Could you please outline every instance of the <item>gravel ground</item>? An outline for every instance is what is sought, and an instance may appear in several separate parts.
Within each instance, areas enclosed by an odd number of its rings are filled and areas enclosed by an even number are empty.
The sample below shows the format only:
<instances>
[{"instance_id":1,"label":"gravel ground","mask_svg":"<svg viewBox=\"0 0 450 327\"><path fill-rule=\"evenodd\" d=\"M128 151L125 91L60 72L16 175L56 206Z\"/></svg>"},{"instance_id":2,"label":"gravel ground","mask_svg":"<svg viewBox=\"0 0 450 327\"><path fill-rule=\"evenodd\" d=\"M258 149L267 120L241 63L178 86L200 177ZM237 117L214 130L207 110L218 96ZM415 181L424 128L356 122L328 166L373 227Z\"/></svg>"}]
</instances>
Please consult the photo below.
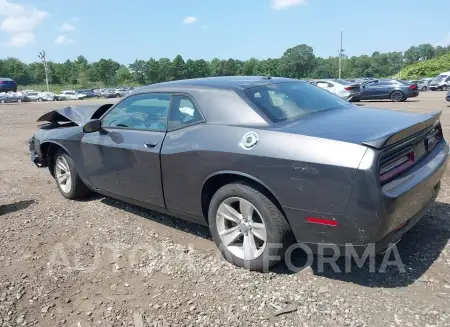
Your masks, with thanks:
<instances>
[{"instance_id":1,"label":"gravel ground","mask_svg":"<svg viewBox=\"0 0 450 327\"><path fill-rule=\"evenodd\" d=\"M290 271L282 263L269 273L256 273L237 268L223 261L211 240L207 229L105 197L94 196L82 202L67 201L60 195L47 169L37 169L29 160L26 141L36 128L36 119L51 108L62 107L61 103L0 104L0 157L0 326L155 326L401 326L450 326L450 253L449 249L450 227L450 212L449 171L444 177L440 194L434 207L403 239L397 247L406 271L390 266L385 273L369 271L368 264L360 268L353 266L350 273L336 272L329 268L319 272L315 263L296 273ZM450 138L450 110L442 92L429 92L404 103L365 102L360 105L424 112L444 109L442 120L446 137ZM346 267L343 259L336 262L341 271ZM295 263L301 265L305 258L299 254Z\"/></svg>"}]
</instances>

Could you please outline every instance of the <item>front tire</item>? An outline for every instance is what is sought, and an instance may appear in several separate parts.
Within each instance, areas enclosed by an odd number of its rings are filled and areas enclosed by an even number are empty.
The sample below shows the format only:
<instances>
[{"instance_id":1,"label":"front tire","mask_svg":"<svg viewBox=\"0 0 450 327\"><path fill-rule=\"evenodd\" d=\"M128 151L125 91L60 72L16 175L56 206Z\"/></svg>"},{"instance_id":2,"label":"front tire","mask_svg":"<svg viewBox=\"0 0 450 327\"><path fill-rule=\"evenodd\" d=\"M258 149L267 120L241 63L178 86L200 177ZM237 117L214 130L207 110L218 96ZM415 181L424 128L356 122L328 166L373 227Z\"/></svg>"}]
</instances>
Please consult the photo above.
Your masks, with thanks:
<instances>
[{"instance_id":1,"label":"front tire","mask_svg":"<svg viewBox=\"0 0 450 327\"><path fill-rule=\"evenodd\" d=\"M403 93L400 91L393 91L390 96L391 101L394 102L399 102L403 100L405 98Z\"/></svg>"},{"instance_id":2,"label":"front tire","mask_svg":"<svg viewBox=\"0 0 450 327\"><path fill-rule=\"evenodd\" d=\"M425 86L423 86L421 90L422 91L427 91L427 87Z\"/></svg>"},{"instance_id":3,"label":"front tire","mask_svg":"<svg viewBox=\"0 0 450 327\"><path fill-rule=\"evenodd\" d=\"M245 182L238 182L223 186L214 194L211 200L208 213L209 225L213 240L226 260L237 266L256 271L268 271L270 267L282 259L286 248L293 242L292 233L289 225L278 207L258 188Z\"/></svg>"},{"instance_id":4,"label":"front tire","mask_svg":"<svg viewBox=\"0 0 450 327\"><path fill-rule=\"evenodd\" d=\"M60 192L65 198L70 199L78 199L83 197L87 195L89 191L79 176L75 168L73 160L64 150L60 149L54 156L54 163L53 167L54 171L54 177L56 181L58 188Z\"/></svg>"}]
</instances>

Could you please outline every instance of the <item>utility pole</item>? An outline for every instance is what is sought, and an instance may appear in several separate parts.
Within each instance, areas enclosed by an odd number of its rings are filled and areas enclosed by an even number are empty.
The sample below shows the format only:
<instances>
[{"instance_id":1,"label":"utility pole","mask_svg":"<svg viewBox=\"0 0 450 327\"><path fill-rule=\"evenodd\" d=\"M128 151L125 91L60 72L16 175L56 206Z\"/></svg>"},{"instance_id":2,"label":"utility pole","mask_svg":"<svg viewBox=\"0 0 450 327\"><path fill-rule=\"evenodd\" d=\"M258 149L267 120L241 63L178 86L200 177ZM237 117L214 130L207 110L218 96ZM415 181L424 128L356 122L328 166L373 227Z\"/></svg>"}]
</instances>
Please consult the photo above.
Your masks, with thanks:
<instances>
[{"instance_id":1,"label":"utility pole","mask_svg":"<svg viewBox=\"0 0 450 327\"><path fill-rule=\"evenodd\" d=\"M49 92L48 72L48 69L46 59L46 54L44 50L42 50L38 55L38 56L41 60L43 63L45 72L46 84L47 88L47 92Z\"/></svg>"},{"instance_id":2,"label":"utility pole","mask_svg":"<svg viewBox=\"0 0 450 327\"><path fill-rule=\"evenodd\" d=\"M342 59L343 51L344 51L342 47L343 43L343 31L341 31L340 42L339 59L339 74L338 72L339 79L341 78L342 64Z\"/></svg>"}]
</instances>

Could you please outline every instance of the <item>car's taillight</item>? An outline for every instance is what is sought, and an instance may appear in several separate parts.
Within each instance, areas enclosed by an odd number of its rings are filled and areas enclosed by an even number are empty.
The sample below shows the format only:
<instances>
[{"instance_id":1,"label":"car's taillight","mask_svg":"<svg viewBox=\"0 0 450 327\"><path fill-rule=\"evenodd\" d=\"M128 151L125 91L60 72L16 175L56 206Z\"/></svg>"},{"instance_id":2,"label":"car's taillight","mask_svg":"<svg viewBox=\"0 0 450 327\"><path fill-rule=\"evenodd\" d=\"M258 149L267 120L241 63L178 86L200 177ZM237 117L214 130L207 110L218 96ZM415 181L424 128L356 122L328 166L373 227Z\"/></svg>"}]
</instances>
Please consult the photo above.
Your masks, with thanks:
<instances>
[{"instance_id":1,"label":"car's taillight","mask_svg":"<svg viewBox=\"0 0 450 327\"><path fill-rule=\"evenodd\" d=\"M4 81L0 81L0 84L4 84Z\"/></svg>"},{"instance_id":2,"label":"car's taillight","mask_svg":"<svg viewBox=\"0 0 450 327\"><path fill-rule=\"evenodd\" d=\"M409 89L414 90L412 89L417 89L417 85L413 84L414 85L410 85L409 88Z\"/></svg>"},{"instance_id":3,"label":"car's taillight","mask_svg":"<svg viewBox=\"0 0 450 327\"><path fill-rule=\"evenodd\" d=\"M411 151L395 157L384 162L380 166L380 182L383 184L387 182L396 176L407 170L409 168L414 164L415 156L414 151Z\"/></svg>"},{"instance_id":4,"label":"car's taillight","mask_svg":"<svg viewBox=\"0 0 450 327\"><path fill-rule=\"evenodd\" d=\"M351 87L345 87L344 89L348 91L349 91L353 88Z\"/></svg>"}]
</instances>

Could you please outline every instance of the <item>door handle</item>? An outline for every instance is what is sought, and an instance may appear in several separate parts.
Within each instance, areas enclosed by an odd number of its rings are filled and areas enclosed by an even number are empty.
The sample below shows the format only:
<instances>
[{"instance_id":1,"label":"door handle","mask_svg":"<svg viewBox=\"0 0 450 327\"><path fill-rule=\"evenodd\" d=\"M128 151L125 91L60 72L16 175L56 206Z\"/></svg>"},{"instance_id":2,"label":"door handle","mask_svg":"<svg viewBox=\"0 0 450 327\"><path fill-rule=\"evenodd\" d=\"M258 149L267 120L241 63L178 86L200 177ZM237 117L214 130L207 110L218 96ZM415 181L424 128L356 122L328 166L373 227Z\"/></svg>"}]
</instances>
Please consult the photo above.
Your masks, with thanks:
<instances>
[{"instance_id":1,"label":"door handle","mask_svg":"<svg viewBox=\"0 0 450 327\"><path fill-rule=\"evenodd\" d=\"M157 144L157 142L156 141L152 141L152 142L144 144L145 147L148 148L152 148L156 146Z\"/></svg>"}]
</instances>

